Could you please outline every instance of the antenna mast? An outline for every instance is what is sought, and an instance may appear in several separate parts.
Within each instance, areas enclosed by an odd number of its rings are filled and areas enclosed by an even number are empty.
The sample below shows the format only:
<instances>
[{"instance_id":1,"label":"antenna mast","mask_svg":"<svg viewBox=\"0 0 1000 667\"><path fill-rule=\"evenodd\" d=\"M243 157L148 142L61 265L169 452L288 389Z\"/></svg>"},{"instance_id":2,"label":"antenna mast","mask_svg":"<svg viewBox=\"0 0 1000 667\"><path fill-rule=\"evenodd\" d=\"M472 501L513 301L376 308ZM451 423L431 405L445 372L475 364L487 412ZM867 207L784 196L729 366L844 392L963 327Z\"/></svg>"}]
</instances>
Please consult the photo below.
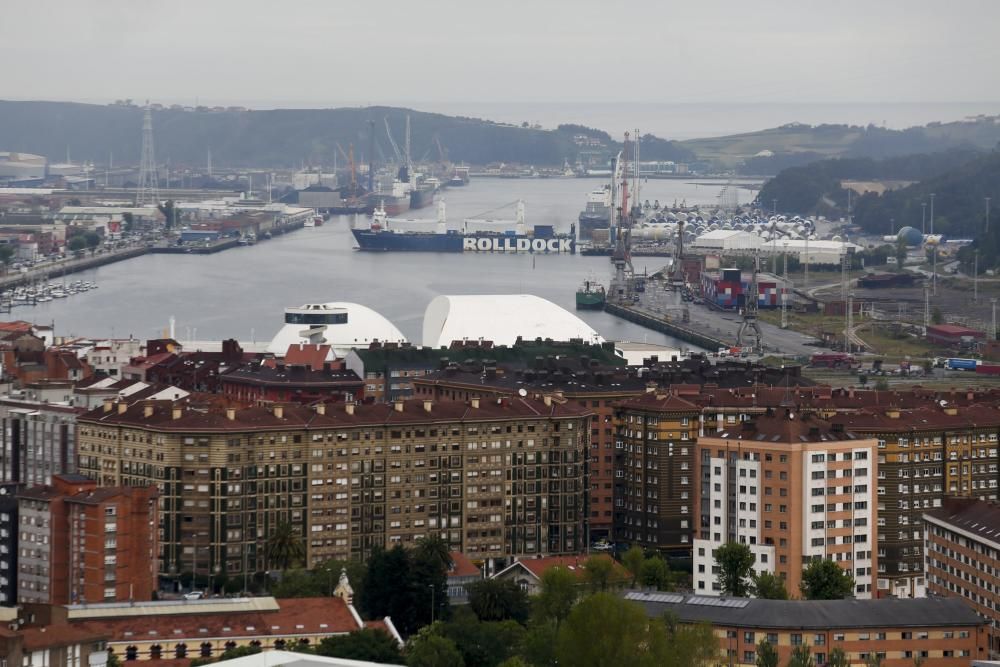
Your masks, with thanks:
<instances>
[{"instance_id":1,"label":"antenna mast","mask_svg":"<svg viewBox=\"0 0 1000 667\"><path fill-rule=\"evenodd\" d=\"M159 205L160 201L157 172L154 152L151 110L147 107L144 112L139 181L136 196L136 205L140 207L150 205L154 206Z\"/></svg>"}]
</instances>

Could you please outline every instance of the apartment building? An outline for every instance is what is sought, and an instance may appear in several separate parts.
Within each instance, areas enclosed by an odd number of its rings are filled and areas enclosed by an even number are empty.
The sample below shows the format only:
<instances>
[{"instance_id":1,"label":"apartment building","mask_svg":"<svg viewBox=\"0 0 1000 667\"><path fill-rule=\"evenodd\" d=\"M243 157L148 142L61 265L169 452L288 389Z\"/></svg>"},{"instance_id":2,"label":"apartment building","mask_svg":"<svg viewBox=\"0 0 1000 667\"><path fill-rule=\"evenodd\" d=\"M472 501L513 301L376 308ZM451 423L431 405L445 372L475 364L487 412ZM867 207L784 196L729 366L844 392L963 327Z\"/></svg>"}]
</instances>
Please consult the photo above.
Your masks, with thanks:
<instances>
[{"instance_id":1,"label":"apartment building","mask_svg":"<svg viewBox=\"0 0 1000 667\"><path fill-rule=\"evenodd\" d=\"M694 589L700 595L720 595L713 550L730 541L748 545L755 558L754 571L777 573L793 595L800 588L802 569L811 561L824 558L834 561L854 577L858 599L873 596L873 576L877 569L875 509L876 505L877 441L857 435L812 414L800 414L789 408L771 411L736 424L726 430L699 438L695 450L695 494L698 520L697 537L694 541Z\"/></svg>"},{"instance_id":2,"label":"apartment building","mask_svg":"<svg viewBox=\"0 0 1000 667\"><path fill-rule=\"evenodd\" d=\"M967 498L947 498L942 507L924 513L925 570L928 594L961 598L989 623L989 658L1000 658L1000 504Z\"/></svg>"},{"instance_id":3,"label":"apartment building","mask_svg":"<svg viewBox=\"0 0 1000 667\"><path fill-rule=\"evenodd\" d=\"M94 480L78 475L55 475L51 485L24 488L17 493L18 511L18 602L25 603L68 604L92 601L139 601L152 599L156 581L158 511L156 488L151 486L117 487L98 487Z\"/></svg>"},{"instance_id":4,"label":"apartment building","mask_svg":"<svg viewBox=\"0 0 1000 667\"><path fill-rule=\"evenodd\" d=\"M16 605L17 597L17 575L18 517L16 493L20 486L15 483L0 483L0 607Z\"/></svg>"},{"instance_id":5,"label":"apartment building","mask_svg":"<svg viewBox=\"0 0 1000 667\"><path fill-rule=\"evenodd\" d=\"M109 663L106 643L107 633L102 630L88 630L70 625L66 620L67 616L65 607L55 607L29 605L25 607L0 607L0 667L104 667Z\"/></svg>"},{"instance_id":6,"label":"apartment building","mask_svg":"<svg viewBox=\"0 0 1000 667\"><path fill-rule=\"evenodd\" d=\"M623 399L640 396L647 391L647 381L629 374L623 369L592 369L588 357L580 365L589 369L578 374L535 369L513 370L491 365L481 368L450 367L414 381L414 396L439 400L469 400L472 396L512 397L524 390L527 395L539 398L549 396L556 401L581 408L590 412L588 465L589 479L588 529L592 540L613 538L613 525L622 518L615 516L615 443L614 406Z\"/></svg>"},{"instance_id":7,"label":"apartment building","mask_svg":"<svg viewBox=\"0 0 1000 667\"><path fill-rule=\"evenodd\" d=\"M883 410L839 414L831 419L849 431L875 438L878 443L878 491L877 512L879 536L878 546L879 566L877 584L879 594L900 597L919 597L926 594L923 513L940 507L947 497L952 496L996 501L998 492L998 433L1000 429L1000 409L984 405L951 406L947 404L902 410L889 407Z\"/></svg>"},{"instance_id":8,"label":"apartment building","mask_svg":"<svg viewBox=\"0 0 1000 667\"><path fill-rule=\"evenodd\" d=\"M687 556L690 552L695 535L696 442L698 434L700 407L675 395L653 390L638 397L622 401L616 409L615 539L644 547Z\"/></svg>"},{"instance_id":9,"label":"apartment building","mask_svg":"<svg viewBox=\"0 0 1000 667\"><path fill-rule=\"evenodd\" d=\"M941 598L801 601L724 598L663 593L628 592L624 597L643 606L649 618L661 618L668 613L684 624L709 623L719 643L719 662L738 667L755 667L757 645L764 639L775 648L781 665L788 664L792 651L807 645L816 665L825 665L833 648L841 648L852 665L865 665L878 658L881 667L968 667L973 659L985 657L987 636L984 621L959 600Z\"/></svg>"},{"instance_id":10,"label":"apartment building","mask_svg":"<svg viewBox=\"0 0 1000 667\"><path fill-rule=\"evenodd\" d=\"M107 404L80 417L80 470L106 485L156 485L161 497L161 574L222 573L238 576L270 569L263 546L278 523L288 523L303 537L309 566L331 559L364 558L376 547L410 544L427 535L438 534L454 549L478 559L506 559L512 556L577 553L585 548L587 426L589 413L545 399L499 398L438 402L430 400L366 405L279 405L242 409L197 409L165 401Z\"/></svg>"},{"instance_id":11,"label":"apartment building","mask_svg":"<svg viewBox=\"0 0 1000 667\"><path fill-rule=\"evenodd\" d=\"M0 398L0 482L16 482L28 485L50 483L54 475L72 473L76 471L76 417L81 411L67 403L51 403L23 398L20 394Z\"/></svg>"}]
</instances>

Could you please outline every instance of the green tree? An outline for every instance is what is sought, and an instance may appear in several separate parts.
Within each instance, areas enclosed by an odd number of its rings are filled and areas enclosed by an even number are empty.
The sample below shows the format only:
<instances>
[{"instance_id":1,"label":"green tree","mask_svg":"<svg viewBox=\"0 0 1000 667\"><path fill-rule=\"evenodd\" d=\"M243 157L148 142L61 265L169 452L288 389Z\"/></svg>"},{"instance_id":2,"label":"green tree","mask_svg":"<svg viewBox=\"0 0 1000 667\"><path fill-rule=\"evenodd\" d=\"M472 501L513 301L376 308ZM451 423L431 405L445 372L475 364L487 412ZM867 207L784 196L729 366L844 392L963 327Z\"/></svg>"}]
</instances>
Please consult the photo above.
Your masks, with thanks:
<instances>
[{"instance_id":1,"label":"green tree","mask_svg":"<svg viewBox=\"0 0 1000 667\"><path fill-rule=\"evenodd\" d=\"M835 647L831 651L828 657L827 662L825 667L850 667L850 661L843 649L839 647Z\"/></svg>"},{"instance_id":2,"label":"green tree","mask_svg":"<svg viewBox=\"0 0 1000 667\"><path fill-rule=\"evenodd\" d=\"M439 538L426 538L418 542L416 548L409 552L412 598L414 609L415 625L419 627L430 623L434 620L447 618L449 610L449 602L447 592L447 575L451 560L447 545Z\"/></svg>"},{"instance_id":3,"label":"green tree","mask_svg":"<svg viewBox=\"0 0 1000 667\"><path fill-rule=\"evenodd\" d=\"M7 266L13 258L16 252L15 248L10 244L5 243L5 244L0 245L0 262L4 265L5 271Z\"/></svg>"},{"instance_id":4,"label":"green tree","mask_svg":"<svg viewBox=\"0 0 1000 667\"><path fill-rule=\"evenodd\" d=\"M666 666L671 667L681 667L705 665L711 664L718 651L718 641L714 634L712 627L708 623L690 624L676 624L669 624L667 629L668 641Z\"/></svg>"},{"instance_id":5,"label":"green tree","mask_svg":"<svg viewBox=\"0 0 1000 667\"><path fill-rule=\"evenodd\" d=\"M405 664L409 667L465 667L465 663L455 643L451 640L433 633L429 633L416 636L407 651Z\"/></svg>"},{"instance_id":6,"label":"green tree","mask_svg":"<svg viewBox=\"0 0 1000 667\"><path fill-rule=\"evenodd\" d=\"M134 215L130 212L124 212L122 215L122 231L127 232L131 232L134 227Z\"/></svg>"},{"instance_id":7,"label":"green tree","mask_svg":"<svg viewBox=\"0 0 1000 667\"><path fill-rule=\"evenodd\" d=\"M668 656L665 631L661 622L656 619L648 619L642 607L611 593L597 593L583 600L575 606L559 633L557 641L557 656L559 665L571 665L575 667L603 667L609 665L628 665L632 667L649 667L667 664Z\"/></svg>"},{"instance_id":8,"label":"green tree","mask_svg":"<svg viewBox=\"0 0 1000 667\"><path fill-rule=\"evenodd\" d=\"M778 667L779 659L777 652L773 646L766 638L762 638L758 643L756 649L756 667Z\"/></svg>"},{"instance_id":9,"label":"green tree","mask_svg":"<svg viewBox=\"0 0 1000 667\"><path fill-rule=\"evenodd\" d=\"M803 644L794 648L791 654L787 667L815 667L815 663L808 645Z\"/></svg>"},{"instance_id":10,"label":"green tree","mask_svg":"<svg viewBox=\"0 0 1000 667\"><path fill-rule=\"evenodd\" d=\"M535 618L529 625L520 647L520 655L531 665L538 667L549 667L557 665L557 658L556 653L559 630L554 621Z\"/></svg>"},{"instance_id":11,"label":"green tree","mask_svg":"<svg viewBox=\"0 0 1000 667\"><path fill-rule=\"evenodd\" d=\"M102 239L101 235L92 231L84 232L84 239L87 247L91 252L92 255L101 243Z\"/></svg>"},{"instance_id":12,"label":"green tree","mask_svg":"<svg viewBox=\"0 0 1000 667\"><path fill-rule=\"evenodd\" d=\"M526 632L525 628L513 620L483 622L478 620L473 612L464 607L455 611L454 618L448 623L437 623L433 626L434 631L450 640L454 643L467 667L495 667L515 654L523 643Z\"/></svg>"},{"instance_id":13,"label":"green tree","mask_svg":"<svg viewBox=\"0 0 1000 667\"><path fill-rule=\"evenodd\" d=\"M532 667L532 665L519 656L514 656L504 661L498 667Z\"/></svg>"},{"instance_id":14,"label":"green tree","mask_svg":"<svg viewBox=\"0 0 1000 667\"><path fill-rule=\"evenodd\" d=\"M576 575L567 568L559 567L552 567L542 573L540 584L540 591L533 601L532 607L534 615L537 619L554 621L557 629L569 614L578 596L578 581Z\"/></svg>"},{"instance_id":15,"label":"green tree","mask_svg":"<svg viewBox=\"0 0 1000 667\"><path fill-rule=\"evenodd\" d=\"M898 269L902 269L906 260L908 252L908 247L905 240L901 238L898 238L895 247L895 255Z\"/></svg>"},{"instance_id":16,"label":"green tree","mask_svg":"<svg viewBox=\"0 0 1000 667\"><path fill-rule=\"evenodd\" d=\"M418 611L414 600L415 586L410 557L406 550L399 544L389 550L375 549L368 560L368 567L363 583L359 604L365 616L369 618L379 618L390 616L399 631L405 635L409 635L419 627L418 619L429 615L429 600L427 611Z\"/></svg>"},{"instance_id":17,"label":"green tree","mask_svg":"<svg viewBox=\"0 0 1000 667\"><path fill-rule=\"evenodd\" d=\"M637 545L633 545L624 555L622 559L622 563L631 575L631 586L634 587L639 579L642 567L646 560L643 549Z\"/></svg>"},{"instance_id":18,"label":"green tree","mask_svg":"<svg viewBox=\"0 0 1000 667\"><path fill-rule=\"evenodd\" d=\"M70 251L77 252L84 250L87 246L87 242L83 235L78 234L71 237L67 242L67 246Z\"/></svg>"},{"instance_id":19,"label":"green tree","mask_svg":"<svg viewBox=\"0 0 1000 667\"><path fill-rule=\"evenodd\" d=\"M714 559L719 570L717 578L722 594L735 597L747 597L750 591L752 569L754 558L747 545L734 542L730 542L717 548L715 552Z\"/></svg>"},{"instance_id":20,"label":"green tree","mask_svg":"<svg viewBox=\"0 0 1000 667\"><path fill-rule=\"evenodd\" d=\"M854 591L854 581L851 574L829 559L817 559L810 562L803 571L800 591L803 597L808 600L827 600L842 599L853 596Z\"/></svg>"},{"instance_id":21,"label":"green tree","mask_svg":"<svg viewBox=\"0 0 1000 667\"><path fill-rule=\"evenodd\" d=\"M275 528L267 540L265 547L266 556L269 567L284 571L305 560L305 547L301 536L293 525L287 522L281 522Z\"/></svg>"},{"instance_id":22,"label":"green tree","mask_svg":"<svg viewBox=\"0 0 1000 667\"><path fill-rule=\"evenodd\" d=\"M108 649L107 667L122 667L121 661L112 649Z\"/></svg>"},{"instance_id":23,"label":"green tree","mask_svg":"<svg viewBox=\"0 0 1000 667\"><path fill-rule=\"evenodd\" d=\"M658 556L654 556L645 560L640 570L639 580L643 586L655 588L661 591L672 590L673 584L671 573L669 566L665 560Z\"/></svg>"},{"instance_id":24,"label":"green tree","mask_svg":"<svg viewBox=\"0 0 1000 667\"><path fill-rule=\"evenodd\" d=\"M157 207L164 216L164 228L168 230L172 229L178 221L178 213L172 200L169 200Z\"/></svg>"},{"instance_id":25,"label":"green tree","mask_svg":"<svg viewBox=\"0 0 1000 667\"><path fill-rule=\"evenodd\" d=\"M324 638L316 647L316 654L321 656L397 664L402 663L402 654L396 640L388 633L380 629L364 628L345 635L340 635Z\"/></svg>"},{"instance_id":26,"label":"green tree","mask_svg":"<svg viewBox=\"0 0 1000 667\"><path fill-rule=\"evenodd\" d=\"M752 587L754 596L763 599L788 600L788 595L784 581L780 576L767 572L752 576Z\"/></svg>"},{"instance_id":27,"label":"green tree","mask_svg":"<svg viewBox=\"0 0 1000 667\"><path fill-rule=\"evenodd\" d=\"M491 621L514 620L522 624L526 622L530 613L530 602L525 591L513 581L497 579L487 579L466 585L469 601L469 606L481 621Z\"/></svg>"},{"instance_id":28,"label":"green tree","mask_svg":"<svg viewBox=\"0 0 1000 667\"><path fill-rule=\"evenodd\" d=\"M889 391L889 383L887 379L881 377L876 380L874 387L876 391Z\"/></svg>"},{"instance_id":29,"label":"green tree","mask_svg":"<svg viewBox=\"0 0 1000 667\"><path fill-rule=\"evenodd\" d=\"M614 575L614 561L606 556L594 555L587 558L583 565L583 575L585 580L589 585L593 591L606 591L611 583Z\"/></svg>"},{"instance_id":30,"label":"green tree","mask_svg":"<svg viewBox=\"0 0 1000 667\"><path fill-rule=\"evenodd\" d=\"M944 317L939 307L935 306L932 310L931 315L931 319L932 323L936 325L944 323Z\"/></svg>"},{"instance_id":31,"label":"green tree","mask_svg":"<svg viewBox=\"0 0 1000 667\"><path fill-rule=\"evenodd\" d=\"M871 652L865 662L865 667L882 667L883 661L882 657L876 653Z\"/></svg>"}]
</instances>

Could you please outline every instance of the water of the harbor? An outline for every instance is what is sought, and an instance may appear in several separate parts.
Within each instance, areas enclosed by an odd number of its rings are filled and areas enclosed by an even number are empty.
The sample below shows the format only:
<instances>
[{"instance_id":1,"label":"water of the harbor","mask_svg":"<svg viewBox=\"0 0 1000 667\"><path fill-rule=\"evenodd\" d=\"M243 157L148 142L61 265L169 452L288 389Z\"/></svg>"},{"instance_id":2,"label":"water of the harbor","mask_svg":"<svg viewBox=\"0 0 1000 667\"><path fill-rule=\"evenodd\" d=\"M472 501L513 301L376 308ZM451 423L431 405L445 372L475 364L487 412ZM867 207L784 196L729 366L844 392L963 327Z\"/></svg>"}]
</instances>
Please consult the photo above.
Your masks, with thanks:
<instances>
[{"instance_id":1,"label":"water of the harbor","mask_svg":"<svg viewBox=\"0 0 1000 667\"><path fill-rule=\"evenodd\" d=\"M148 255L72 275L72 279L95 280L100 288L44 304L16 307L8 317L55 325L56 335L135 337L144 339L163 335L171 316L176 317L176 336L181 339L267 341L282 327L283 308L310 302L349 301L367 305L393 321L410 341L421 342L424 309L439 294L483 294L532 293L574 311L576 288L588 276L607 283L611 267L608 258L573 255L488 254L364 253L355 250L350 225L368 223L368 217L333 217L320 227L303 229L248 247L239 247L212 255ZM551 224L567 233L584 205L589 191L602 185L598 179L480 179L463 188L447 189L443 195L452 225L468 217L514 218L514 209L493 210L520 199L525 200L527 224ZM643 184L642 198L663 203L714 204L725 181L650 180ZM688 345L599 311L578 311L578 315L607 339L642 341L692 349ZM666 259L635 258L636 271L657 271ZM406 215L433 218L437 211L430 207ZM741 203L752 199L751 191L739 190Z\"/></svg>"}]
</instances>

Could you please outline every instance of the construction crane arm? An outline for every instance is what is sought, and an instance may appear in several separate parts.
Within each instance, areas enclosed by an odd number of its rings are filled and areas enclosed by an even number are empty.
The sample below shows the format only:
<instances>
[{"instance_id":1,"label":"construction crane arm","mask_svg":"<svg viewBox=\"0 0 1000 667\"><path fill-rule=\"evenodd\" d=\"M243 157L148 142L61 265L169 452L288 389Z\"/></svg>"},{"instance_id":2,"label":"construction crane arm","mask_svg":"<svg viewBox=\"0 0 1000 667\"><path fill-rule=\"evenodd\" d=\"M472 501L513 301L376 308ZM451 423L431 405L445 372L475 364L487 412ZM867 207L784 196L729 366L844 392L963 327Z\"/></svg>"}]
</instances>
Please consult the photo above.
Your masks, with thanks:
<instances>
[{"instance_id":1,"label":"construction crane arm","mask_svg":"<svg viewBox=\"0 0 1000 667\"><path fill-rule=\"evenodd\" d=\"M388 139L398 162L398 163L403 164L404 162L402 154L392 135L390 126L387 117L383 117L384 122Z\"/></svg>"}]
</instances>

